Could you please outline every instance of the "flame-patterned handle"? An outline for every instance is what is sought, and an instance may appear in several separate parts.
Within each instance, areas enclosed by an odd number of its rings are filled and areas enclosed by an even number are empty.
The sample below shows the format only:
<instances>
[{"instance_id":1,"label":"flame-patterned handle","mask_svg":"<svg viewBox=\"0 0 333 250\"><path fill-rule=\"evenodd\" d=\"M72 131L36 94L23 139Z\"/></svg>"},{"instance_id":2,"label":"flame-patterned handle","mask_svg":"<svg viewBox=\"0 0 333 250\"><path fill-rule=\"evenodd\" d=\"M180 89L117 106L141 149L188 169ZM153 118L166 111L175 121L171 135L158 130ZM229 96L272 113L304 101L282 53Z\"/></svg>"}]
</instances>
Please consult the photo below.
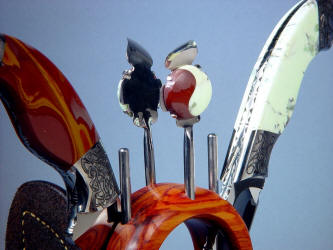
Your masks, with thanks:
<instances>
[{"instance_id":1,"label":"flame-patterned handle","mask_svg":"<svg viewBox=\"0 0 333 250\"><path fill-rule=\"evenodd\" d=\"M209 228L221 229L228 237L233 249L253 249L247 228L240 216L232 206L226 201L222 199L215 193L209 190L197 187L195 200L190 199L185 195L184 185L165 183L145 187L139 190L132 195L132 219L126 224L111 225L106 222L106 213L102 213L98 219L96 224L80 237L76 240L76 244L84 250L91 249L100 249L103 245L107 249L159 249L163 242L172 231L181 223L185 223L192 237L193 245L195 249L202 249L207 237Z\"/></svg>"},{"instance_id":2,"label":"flame-patterned handle","mask_svg":"<svg viewBox=\"0 0 333 250\"><path fill-rule=\"evenodd\" d=\"M54 64L38 51L15 38L5 35L0 35L0 95L1 99L4 104L19 137L25 146L34 154L48 163L63 170L68 170L76 162L91 148L95 145L99 138L92 121L79 97L68 81L60 71Z\"/></svg>"}]
</instances>

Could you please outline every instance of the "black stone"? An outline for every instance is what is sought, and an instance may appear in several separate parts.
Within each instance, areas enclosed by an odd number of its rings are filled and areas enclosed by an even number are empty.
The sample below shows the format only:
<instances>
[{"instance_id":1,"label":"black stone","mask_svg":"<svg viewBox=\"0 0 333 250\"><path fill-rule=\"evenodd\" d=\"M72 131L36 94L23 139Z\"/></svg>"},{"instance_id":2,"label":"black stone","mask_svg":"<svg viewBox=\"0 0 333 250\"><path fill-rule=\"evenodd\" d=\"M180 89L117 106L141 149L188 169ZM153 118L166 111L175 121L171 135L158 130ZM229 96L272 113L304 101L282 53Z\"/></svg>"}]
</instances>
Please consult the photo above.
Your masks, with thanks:
<instances>
[{"instance_id":1,"label":"black stone","mask_svg":"<svg viewBox=\"0 0 333 250\"><path fill-rule=\"evenodd\" d=\"M124 79L122 84L123 92L123 100L124 104L128 104L130 109L134 113L134 117L139 117L138 113L142 112L145 120L147 121L151 115L147 108L156 111L159 103L160 89L162 85L161 81L155 77L154 73L148 68L144 66L140 65L136 65L130 76L130 79Z\"/></svg>"}]
</instances>

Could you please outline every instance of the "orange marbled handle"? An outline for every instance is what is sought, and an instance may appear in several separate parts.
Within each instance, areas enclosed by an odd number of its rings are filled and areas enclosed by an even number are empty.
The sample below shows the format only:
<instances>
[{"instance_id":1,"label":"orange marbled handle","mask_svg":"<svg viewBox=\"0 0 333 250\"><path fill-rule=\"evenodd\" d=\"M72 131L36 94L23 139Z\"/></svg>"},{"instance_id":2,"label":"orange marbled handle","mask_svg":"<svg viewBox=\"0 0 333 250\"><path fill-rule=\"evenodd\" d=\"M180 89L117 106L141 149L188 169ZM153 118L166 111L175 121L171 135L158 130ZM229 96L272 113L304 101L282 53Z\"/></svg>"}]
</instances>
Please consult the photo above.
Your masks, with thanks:
<instances>
[{"instance_id":1,"label":"orange marbled handle","mask_svg":"<svg viewBox=\"0 0 333 250\"><path fill-rule=\"evenodd\" d=\"M19 137L25 146L34 154L48 163L64 170L68 169L90 149L97 142L99 138L92 121L79 97L66 78L55 65L37 50L17 39L9 36L0 34L0 97L5 106Z\"/></svg>"},{"instance_id":2,"label":"orange marbled handle","mask_svg":"<svg viewBox=\"0 0 333 250\"><path fill-rule=\"evenodd\" d=\"M232 245L233 249L253 249L247 228L242 219L233 207L226 201L222 199L215 193L206 189L197 187L195 195L196 199L192 200L187 197L184 190L184 185L178 184L155 184L157 185L145 187L136 192L132 196L132 219L125 225L120 224L115 227L114 232L111 225L107 226L105 213L101 215L96 225L91 228L76 241L76 244L83 249L99 249L94 247L103 245L110 249L159 249L163 242L171 232L181 223L185 223L191 233L194 249L201 249L207 234L205 228L212 226L223 230L227 235ZM110 238L106 238L105 234L110 234ZM102 245L100 239L106 241Z\"/></svg>"}]
</instances>

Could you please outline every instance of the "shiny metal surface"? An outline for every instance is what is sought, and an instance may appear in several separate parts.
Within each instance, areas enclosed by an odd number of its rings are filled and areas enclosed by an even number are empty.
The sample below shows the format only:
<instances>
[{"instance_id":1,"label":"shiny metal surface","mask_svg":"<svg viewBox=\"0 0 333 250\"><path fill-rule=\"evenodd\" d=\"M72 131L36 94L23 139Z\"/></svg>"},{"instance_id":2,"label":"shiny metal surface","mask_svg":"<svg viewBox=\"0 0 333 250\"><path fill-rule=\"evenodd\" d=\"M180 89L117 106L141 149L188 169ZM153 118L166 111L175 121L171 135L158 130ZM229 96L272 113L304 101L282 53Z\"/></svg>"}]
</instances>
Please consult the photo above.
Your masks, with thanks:
<instances>
[{"instance_id":1,"label":"shiny metal surface","mask_svg":"<svg viewBox=\"0 0 333 250\"><path fill-rule=\"evenodd\" d=\"M217 175L218 167L218 150L217 135L213 133L211 133L207 136L208 152L208 176L209 190L219 193L218 179ZM213 246L212 245L212 250L216 250L220 249L219 246L218 234L216 234Z\"/></svg>"},{"instance_id":2,"label":"shiny metal surface","mask_svg":"<svg viewBox=\"0 0 333 250\"><path fill-rule=\"evenodd\" d=\"M168 55L165 60L165 65L168 69L173 70L183 65L191 65L198 53L197 45L195 41L191 40L178 47L168 54Z\"/></svg>"},{"instance_id":3,"label":"shiny metal surface","mask_svg":"<svg viewBox=\"0 0 333 250\"><path fill-rule=\"evenodd\" d=\"M122 224L123 223L127 223L131 218L131 185L130 176L129 157L129 153L128 149L124 148L121 148L118 153L119 157L119 171L120 177L121 199L121 210L123 218Z\"/></svg>"},{"instance_id":4,"label":"shiny metal surface","mask_svg":"<svg viewBox=\"0 0 333 250\"><path fill-rule=\"evenodd\" d=\"M145 167L145 171L146 185L151 185L156 183L155 168L154 148L153 147L152 136L151 127L149 123L147 121L147 125L144 129L144 155Z\"/></svg>"},{"instance_id":5,"label":"shiny metal surface","mask_svg":"<svg viewBox=\"0 0 333 250\"><path fill-rule=\"evenodd\" d=\"M78 211L84 207L87 203L88 195L85 187L80 180L77 181L77 177L76 173L78 172L76 170L73 166L70 170L66 171L64 171L60 169L55 169L59 172L63 179L66 187L67 198L68 202L68 223L66 231L69 235L73 235L75 227L77 223L77 217Z\"/></svg>"},{"instance_id":6,"label":"shiny metal surface","mask_svg":"<svg viewBox=\"0 0 333 250\"><path fill-rule=\"evenodd\" d=\"M219 193L218 180L217 176L218 164L218 150L217 135L212 133L210 134L209 134L207 138L208 146L208 167L209 185L209 189L217 193Z\"/></svg>"},{"instance_id":7,"label":"shiny metal surface","mask_svg":"<svg viewBox=\"0 0 333 250\"><path fill-rule=\"evenodd\" d=\"M194 172L194 156L193 135L193 126L188 126L184 127L184 173L185 191L188 197L193 200L195 199L195 195Z\"/></svg>"},{"instance_id":8,"label":"shiny metal surface","mask_svg":"<svg viewBox=\"0 0 333 250\"><path fill-rule=\"evenodd\" d=\"M74 214L70 214L68 227L67 227L66 231L69 235L73 235L75 226L76 226L77 222L77 214L73 215Z\"/></svg>"},{"instance_id":9,"label":"shiny metal surface","mask_svg":"<svg viewBox=\"0 0 333 250\"><path fill-rule=\"evenodd\" d=\"M189 119L182 120L180 119L176 119L176 124L178 127L182 127L183 128L189 126L193 126L194 124L199 122L200 120L200 116L196 116L196 117Z\"/></svg>"},{"instance_id":10,"label":"shiny metal surface","mask_svg":"<svg viewBox=\"0 0 333 250\"><path fill-rule=\"evenodd\" d=\"M81 204L83 209L78 212L92 212L106 208L111 205L115 202L120 192L113 172L111 166L110 162L102 145L99 141L78 161L74 165L75 169L77 170L75 186L76 188L80 183L81 185L77 191L81 194L81 190L85 191L87 197L85 197L87 203ZM81 179L82 183L77 181Z\"/></svg>"}]
</instances>

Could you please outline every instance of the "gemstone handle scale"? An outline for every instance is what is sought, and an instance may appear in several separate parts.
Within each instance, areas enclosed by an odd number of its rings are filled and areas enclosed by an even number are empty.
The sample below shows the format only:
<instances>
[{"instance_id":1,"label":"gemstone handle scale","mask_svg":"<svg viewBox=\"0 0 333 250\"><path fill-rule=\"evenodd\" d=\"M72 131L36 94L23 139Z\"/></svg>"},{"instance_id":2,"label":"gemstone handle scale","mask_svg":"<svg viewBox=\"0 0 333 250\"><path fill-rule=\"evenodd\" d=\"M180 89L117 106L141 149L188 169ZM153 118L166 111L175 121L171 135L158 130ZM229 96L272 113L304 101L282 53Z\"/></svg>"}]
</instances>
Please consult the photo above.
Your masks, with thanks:
<instances>
[{"instance_id":1,"label":"gemstone handle scale","mask_svg":"<svg viewBox=\"0 0 333 250\"><path fill-rule=\"evenodd\" d=\"M0 91L1 99L4 104L19 137L24 145L35 155L50 164L65 171L69 169L91 148L98 142L99 136L92 121L83 104L77 94L63 74L56 67L56 66L38 51L29 46L17 39L6 35L2 35L1 39L3 46L3 56L1 60L0 73Z\"/></svg>"}]
</instances>

